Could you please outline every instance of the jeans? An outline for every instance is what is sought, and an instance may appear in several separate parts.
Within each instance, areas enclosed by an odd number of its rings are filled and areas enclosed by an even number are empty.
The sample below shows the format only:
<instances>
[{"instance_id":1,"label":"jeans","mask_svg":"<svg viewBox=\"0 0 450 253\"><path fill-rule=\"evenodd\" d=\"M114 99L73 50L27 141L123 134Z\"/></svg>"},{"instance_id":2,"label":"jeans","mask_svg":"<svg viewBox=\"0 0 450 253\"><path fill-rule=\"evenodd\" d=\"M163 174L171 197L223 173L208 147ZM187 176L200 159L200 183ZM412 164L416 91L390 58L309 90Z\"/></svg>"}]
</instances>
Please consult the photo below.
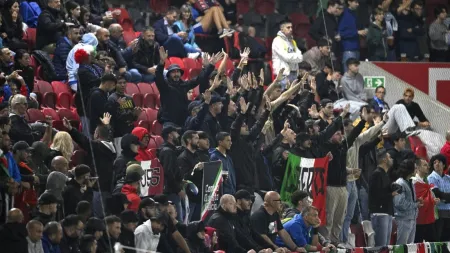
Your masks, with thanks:
<instances>
[{"instance_id":1,"label":"jeans","mask_svg":"<svg viewBox=\"0 0 450 253\"><path fill-rule=\"evenodd\" d=\"M170 36L169 37L163 45L166 51L167 49L168 53L168 56L171 57L178 57L183 58L187 57L187 54L185 49L184 44L181 38L175 34L174 34Z\"/></svg>"},{"instance_id":2,"label":"jeans","mask_svg":"<svg viewBox=\"0 0 450 253\"><path fill-rule=\"evenodd\" d=\"M413 243L414 241L416 229L416 219L411 219L413 220L396 220L397 226L397 238L396 245L400 245Z\"/></svg>"},{"instance_id":3,"label":"jeans","mask_svg":"<svg viewBox=\"0 0 450 253\"><path fill-rule=\"evenodd\" d=\"M371 220L372 226L375 232L375 246L382 246L389 245L392 231L392 216L385 214L376 213L371 215Z\"/></svg>"},{"instance_id":4,"label":"jeans","mask_svg":"<svg viewBox=\"0 0 450 253\"><path fill-rule=\"evenodd\" d=\"M179 222L183 222L183 210L181 202L182 201L178 194L172 193L170 194L168 194L168 199L173 202L174 205L177 213L177 217L176 217Z\"/></svg>"},{"instance_id":5,"label":"jeans","mask_svg":"<svg viewBox=\"0 0 450 253\"><path fill-rule=\"evenodd\" d=\"M154 81L155 77L154 75L150 74L142 74L136 69L131 69L127 72L127 76L130 78L128 80L133 83L137 83L142 82L147 83L151 83Z\"/></svg>"},{"instance_id":6,"label":"jeans","mask_svg":"<svg viewBox=\"0 0 450 253\"><path fill-rule=\"evenodd\" d=\"M80 118L82 126L82 133L91 140L92 138L91 134L90 133L90 121L88 117L84 116L80 116Z\"/></svg>"},{"instance_id":7,"label":"jeans","mask_svg":"<svg viewBox=\"0 0 450 253\"><path fill-rule=\"evenodd\" d=\"M347 242L350 226L351 221L353 217L356 204L357 204L358 198L356 183L355 181L350 181L352 182L347 182L348 201L347 205L347 209L344 220L343 227L341 233L341 239L343 243Z\"/></svg>"},{"instance_id":8,"label":"jeans","mask_svg":"<svg viewBox=\"0 0 450 253\"><path fill-rule=\"evenodd\" d=\"M192 45L188 43L186 43L185 42L184 47L187 53L195 53L199 52L200 54L201 50L197 48L196 48Z\"/></svg>"},{"instance_id":9,"label":"jeans","mask_svg":"<svg viewBox=\"0 0 450 253\"><path fill-rule=\"evenodd\" d=\"M346 64L347 60L351 58L355 58L355 59L359 60L360 56L360 52L358 51L344 51L343 54L342 59L343 69L344 69L343 73L345 73L347 70L348 69Z\"/></svg>"},{"instance_id":10,"label":"jeans","mask_svg":"<svg viewBox=\"0 0 450 253\"><path fill-rule=\"evenodd\" d=\"M106 200L112 196L111 193L107 192L105 192L93 191L93 195L92 208L94 217L101 219L103 219L106 215Z\"/></svg>"},{"instance_id":11,"label":"jeans","mask_svg":"<svg viewBox=\"0 0 450 253\"><path fill-rule=\"evenodd\" d=\"M362 186L359 190L359 204L362 220L369 220L369 213L368 204L369 206L368 199L368 194L367 190L363 187Z\"/></svg>"}]
</instances>

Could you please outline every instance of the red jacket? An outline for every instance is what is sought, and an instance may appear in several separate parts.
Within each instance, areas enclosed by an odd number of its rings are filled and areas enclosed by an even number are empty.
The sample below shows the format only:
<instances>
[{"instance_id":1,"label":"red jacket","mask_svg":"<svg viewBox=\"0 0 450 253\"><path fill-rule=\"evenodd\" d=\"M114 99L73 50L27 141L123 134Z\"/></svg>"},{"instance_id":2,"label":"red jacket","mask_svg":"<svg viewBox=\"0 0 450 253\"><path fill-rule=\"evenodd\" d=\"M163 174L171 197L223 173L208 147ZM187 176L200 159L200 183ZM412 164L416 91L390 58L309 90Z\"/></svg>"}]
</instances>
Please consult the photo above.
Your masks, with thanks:
<instances>
[{"instance_id":1,"label":"red jacket","mask_svg":"<svg viewBox=\"0 0 450 253\"><path fill-rule=\"evenodd\" d=\"M132 186L128 184L124 184L121 191L123 193L127 196L127 198L131 203L128 205L128 209L133 211L138 212L139 207L141 200L138 194L137 193L137 189Z\"/></svg>"},{"instance_id":2,"label":"red jacket","mask_svg":"<svg viewBox=\"0 0 450 253\"><path fill-rule=\"evenodd\" d=\"M138 161L146 161L151 160L154 158L155 158L147 149L147 147L141 148L143 147L139 147L138 154L135 158ZM149 135L148 130L142 127L135 127L132 132L132 134L139 138L139 142L140 140L141 142L144 137L146 134L149 138L150 137L150 133Z\"/></svg>"},{"instance_id":3,"label":"red jacket","mask_svg":"<svg viewBox=\"0 0 450 253\"><path fill-rule=\"evenodd\" d=\"M450 164L450 143L448 140L441 149L440 153L445 156L447 160L447 164ZM445 174L447 174L447 168L445 168L444 171Z\"/></svg>"}]
</instances>

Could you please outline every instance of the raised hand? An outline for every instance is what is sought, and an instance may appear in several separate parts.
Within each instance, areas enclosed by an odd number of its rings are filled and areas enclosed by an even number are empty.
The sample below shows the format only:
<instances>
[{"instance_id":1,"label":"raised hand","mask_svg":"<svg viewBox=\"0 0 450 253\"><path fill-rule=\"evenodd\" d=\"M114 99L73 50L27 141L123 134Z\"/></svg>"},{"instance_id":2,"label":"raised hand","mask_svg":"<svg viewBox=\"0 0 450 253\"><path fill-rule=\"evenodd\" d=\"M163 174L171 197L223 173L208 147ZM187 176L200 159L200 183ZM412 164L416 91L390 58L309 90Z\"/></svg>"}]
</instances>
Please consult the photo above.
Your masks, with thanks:
<instances>
[{"instance_id":1,"label":"raised hand","mask_svg":"<svg viewBox=\"0 0 450 253\"><path fill-rule=\"evenodd\" d=\"M249 47L245 47L243 51L241 52L240 53L240 57L242 58L246 57L244 58L248 58L250 53L250 49Z\"/></svg>"},{"instance_id":2,"label":"raised hand","mask_svg":"<svg viewBox=\"0 0 450 253\"><path fill-rule=\"evenodd\" d=\"M219 52L219 53L213 55L210 60L210 64L214 65L225 57L225 56L223 52Z\"/></svg>"},{"instance_id":3,"label":"raised hand","mask_svg":"<svg viewBox=\"0 0 450 253\"><path fill-rule=\"evenodd\" d=\"M230 77L227 76L226 78L227 90L227 91L232 92L233 88L233 82L230 78Z\"/></svg>"},{"instance_id":4,"label":"raised hand","mask_svg":"<svg viewBox=\"0 0 450 253\"><path fill-rule=\"evenodd\" d=\"M266 106L266 110L270 111L271 113L272 109L272 105L270 100L268 96L266 95L264 95L264 98Z\"/></svg>"},{"instance_id":5,"label":"raised hand","mask_svg":"<svg viewBox=\"0 0 450 253\"><path fill-rule=\"evenodd\" d=\"M244 114L245 114L248 108L247 107L247 103L246 103L244 98L242 97L240 97L239 101L241 113Z\"/></svg>"},{"instance_id":6,"label":"raised hand","mask_svg":"<svg viewBox=\"0 0 450 253\"><path fill-rule=\"evenodd\" d=\"M345 117L349 112L350 108L350 104L346 104L344 108L343 109L342 116Z\"/></svg>"},{"instance_id":7,"label":"raised hand","mask_svg":"<svg viewBox=\"0 0 450 253\"><path fill-rule=\"evenodd\" d=\"M63 124L66 129L68 129L69 132L70 130L71 132L72 128L70 121L66 118L63 118Z\"/></svg>"},{"instance_id":8,"label":"raised hand","mask_svg":"<svg viewBox=\"0 0 450 253\"><path fill-rule=\"evenodd\" d=\"M210 104L211 98L211 92L210 90L206 90L203 94L203 98L206 104Z\"/></svg>"},{"instance_id":9,"label":"raised hand","mask_svg":"<svg viewBox=\"0 0 450 253\"><path fill-rule=\"evenodd\" d=\"M245 74L241 76L240 80L240 84L242 88L248 91L250 89L248 81L248 78L246 74Z\"/></svg>"},{"instance_id":10,"label":"raised hand","mask_svg":"<svg viewBox=\"0 0 450 253\"><path fill-rule=\"evenodd\" d=\"M49 127L52 127L53 121L52 117L50 116L46 116L45 119L46 124L47 123Z\"/></svg>"},{"instance_id":11,"label":"raised hand","mask_svg":"<svg viewBox=\"0 0 450 253\"><path fill-rule=\"evenodd\" d=\"M260 76L260 80L259 84L260 86L264 86L264 80L265 82L264 77L264 70L265 69L261 68L259 78Z\"/></svg>"},{"instance_id":12,"label":"raised hand","mask_svg":"<svg viewBox=\"0 0 450 253\"><path fill-rule=\"evenodd\" d=\"M280 82L283 78L284 77L283 74L285 69L283 68L282 67L279 71L275 80L276 82Z\"/></svg>"},{"instance_id":13,"label":"raised hand","mask_svg":"<svg viewBox=\"0 0 450 253\"><path fill-rule=\"evenodd\" d=\"M162 63L163 65L168 57L168 51L165 50L163 46L162 45L159 49L160 61L161 65Z\"/></svg>"},{"instance_id":14,"label":"raised hand","mask_svg":"<svg viewBox=\"0 0 450 253\"><path fill-rule=\"evenodd\" d=\"M312 92L315 93L317 89L317 85L316 82L315 77L313 77L310 82L310 87Z\"/></svg>"},{"instance_id":15,"label":"raised hand","mask_svg":"<svg viewBox=\"0 0 450 253\"><path fill-rule=\"evenodd\" d=\"M111 118L112 116L107 112L103 114L103 118L100 118L100 120L103 124L104 125L109 125L110 123Z\"/></svg>"},{"instance_id":16,"label":"raised hand","mask_svg":"<svg viewBox=\"0 0 450 253\"><path fill-rule=\"evenodd\" d=\"M317 109L317 107L314 103L309 110L308 108L309 115L312 116L310 117L314 119L319 118L320 114L319 116L319 113Z\"/></svg>"}]
</instances>

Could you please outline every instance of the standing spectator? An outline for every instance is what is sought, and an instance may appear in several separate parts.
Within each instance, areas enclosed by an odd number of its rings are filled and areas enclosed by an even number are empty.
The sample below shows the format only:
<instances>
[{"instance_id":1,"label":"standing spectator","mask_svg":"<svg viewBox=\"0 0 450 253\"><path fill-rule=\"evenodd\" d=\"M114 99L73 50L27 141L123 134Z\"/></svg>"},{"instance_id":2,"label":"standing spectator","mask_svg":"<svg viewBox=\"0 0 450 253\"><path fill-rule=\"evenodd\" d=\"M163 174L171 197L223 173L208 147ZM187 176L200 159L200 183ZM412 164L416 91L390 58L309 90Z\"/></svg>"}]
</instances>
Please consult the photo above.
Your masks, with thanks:
<instances>
[{"instance_id":1,"label":"standing spectator","mask_svg":"<svg viewBox=\"0 0 450 253\"><path fill-rule=\"evenodd\" d=\"M279 248L275 243L276 236L279 236L283 242L287 247L290 251L299 252L305 252L305 249L295 244L288 232L284 229L280 219L279 213L281 210L282 204L278 192L270 191L265 194L264 200L264 205L252 214L251 219L251 224L256 233L262 236L265 242L272 246L270 248L277 250ZM283 252L289 252L286 248ZM271 224L273 224L273 228Z\"/></svg>"},{"instance_id":2,"label":"standing spectator","mask_svg":"<svg viewBox=\"0 0 450 253\"><path fill-rule=\"evenodd\" d=\"M337 88L337 85L342 76L342 71L337 61L332 61L326 61L323 69L315 77L316 84L317 88L317 92L320 99L328 99L335 103L339 98L339 92Z\"/></svg>"},{"instance_id":3,"label":"standing spectator","mask_svg":"<svg viewBox=\"0 0 450 253\"><path fill-rule=\"evenodd\" d=\"M20 50L15 51L14 60L14 70L21 70L20 74L23 78L25 83L26 83L29 92L33 92L34 90L34 69L31 65L31 61L30 55L27 51L23 49L18 49Z\"/></svg>"},{"instance_id":4,"label":"standing spectator","mask_svg":"<svg viewBox=\"0 0 450 253\"><path fill-rule=\"evenodd\" d=\"M68 80L68 74L66 66L67 59L69 54L71 50L81 39L79 26L69 26L65 36L60 38L57 42L53 57L52 62L55 68L56 79L63 81Z\"/></svg>"},{"instance_id":5,"label":"standing spectator","mask_svg":"<svg viewBox=\"0 0 450 253\"><path fill-rule=\"evenodd\" d=\"M137 212L141 200L137 191L138 191L141 179L141 174L137 172L131 172L133 173L128 173L125 178L125 181L123 186L121 192L126 195L129 202L128 209Z\"/></svg>"},{"instance_id":6,"label":"standing spectator","mask_svg":"<svg viewBox=\"0 0 450 253\"><path fill-rule=\"evenodd\" d=\"M431 242L440 240L436 236L436 230L435 226L436 216L435 209L436 211L436 206L441 200L435 197L432 191L432 185L428 184L429 167L428 163L425 159L421 158L416 158L415 162L416 172L415 176L411 178L414 186L414 190L416 197L423 199L423 206L419 208L416 227L415 236L415 242L418 243L425 241L429 241Z\"/></svg>"},{"instance_id":7,"label":"standing spectator","mask_svg":"<svg viewBox=\"0 0 450 253\"><path fill-rule=\"evenodd\" d=\"M224 105L227 101L225 100L228 100L217 95L213 95L215 96L212 96L209 102L210 103L205 106L208 106L208 112L204 118L201 128L204 132L208 134L211 146L217 146L217 141L216 143L215 137L222 129L222 127L220 123L220 118L221 114L224 109Z\"/></svg>"},{"instance_id":8,"label":"standing spectator","mask_svg":"<svg viewBox=\"0 0 450 253\"><path fill-rule=\"evenodd\" d=\"M36 46L37 49L46 51L47 53L51 54L55 51L56 43L63 35L64 30L66 29L66 25L63 21L63 19L60 15L61 0L49 0L47 4L49 5L43 10L39 16L37 25Z\"/></svg>"},{"instance_id":9,"label":"standing spectator","mask_svg":"<svg viewBox=\"0 0 450 253\"><path fill-rule=\"evenodd\" d=\"M87 201L83 200L83 201L78 202L76 209L76 213L80 218L84 225L91 216L92 216L92 212L91 203Z\"/></svg>"},{"instance_id":10,"label":"standing spectator","mask_svg":"<svg viewBox=\"0 0 450 253\"><path fill-rule=\"evenodd\" d=\"M42 239L44 227L42 223L38 221L34 220L32 220L28 222L26 226L28 234L27 239L26 237L28 244L28 253L44 253L43 247L42 244Z\"/></svg>"},{"instance_id":11,"label":"standing spectator","mask_svg":"<svg viewBox=\"0 0 450 253\"><path fill-rule=\"evenodd\" d=\"M371 215L371 220L375 234L375 246L384 246L389 244L391 236L392 226L392 215L394 214L393 205L393 197L398 194L398 189L393 190L391 186L391 181L388 172L392 167L393 162L389 154L383 149L378 152L377 157L378 166L370 178L369 185L369 211Z\"/></svg>"},{"instance_id":12,"label":"standing spectator","mask_svg":"<svg viewBox=\"0 0 450 253\"><path fill-rule=\"evenodd\" d=\"M342 59L342 63L344 67L344 72L347 72L348 67L347 62L351 58L359 60L360 56L360 47L359 36L366 36L368 32L364 29L359 30L359 27L357 19L357 9L359 5L359 0L346 0L347 7L344 11L340 20L338 28L338 32L341 40L341 44L343 53Z\"/></svg>"},{"instance_id":13,"label":"standing spectator","mask_svg":"<svg viewBox=\"0 0 450 253\"><path fill-rule=\"evenodd\" d=\"M142 224L143 225L138 226L134 232L135 236L135 242L136 248L141 249L148 251L157 251L157 248L160 241L161 234L167 225L168 219L167 214L163 213L160 213L153 216L149 217L149 219Z\"/></svg>"},{"instance_id":14,"label":"standing spectator","mask_svg":"<svg viewBox=\"0 0 450 253\"><path fill-rule=\"evenodd\" d=\"M434 15L436 16L436 20L430 25L429 30L430 43L431 51L430 60L434 62L446 62L448 55L448 45L447 40L448 42L449 32L448 27L444 23L444 21L447 17L447 8L444 6L439 6L434 9Z\"/></svg>"},{"instance_id":15,"label":"standing spectator","mask_svg":"<svg viewBox=\"0 0 450 253\"><path fill-rule=\"evenodd\" d=\"M399 49L401 54L406 54L408 60L413 61L417 61L422 59L424 55L421 55L420 40L422 36L426 35L426 32L424 19L422 16L422 12L423 4L416 0L410 5L410 9L405 9L402 13L398 18L399 27L398 38L398 43Z\"/></svg>"},{"instance_id":16,"label":"standing spectator","mask_svg":"<svg viewBox=\"0 0 450 253\"><path fill-rule=\"evenodd\" d=\"M438 154L434 156L430 159L430 166L433 170L431 174L428 176L428 180L429 184L432 184L436 187L432 190L435 193L436 197L441 199L440 203L437 206L439 219L435 222L436 228L436 239L439 241L446 240L450 240L450 235L446 232L450 227L450 175L444 174L444 170L447 166L447 161L443 155Z\"/></svg>"},{"instance_id":17,"label":"standing spectator","mask_svg":"<svg viewBox=\"0 0 450 253\"><path fill-rule=\"evenodd\" d=\"M107 73L101 77L101 82L99 86L92 89L90 91L87 102L87 111L89 119L90 129L90 133L92 137L98 125L103 124L101 121L106 116L107 112L107 108L108 94L115 89L116 83L117 83L117 79L115 75L111 73Z\"/></svg>"},{"instance_id":18,"label":"standing spectator","mask_svg":"<svg viewBox=\"0 0 450 253\"><path fill-rule=\"evenodd\" d=\"M92 188L97 179L91 179L90 177L91 169L86 165L80 164L75 167L74 172L74 178L67 183L67 187L63 193L64 205L64 210L66 215L72 214L76 214L76 206L80 200L85 200L91 202L93 197L93 192Z\"/></svg>"},{"instance_id":19,"label":"standing spectator","mask_svg":"<svg viewBox=\"0 0 450 253\"><path fill-rule=\"evenodd\" d=\"M160 45L167 49L170 57L177 57L184 58L188 56L195 58L199 56L199 53L196 53L195 56L187 53L186 49L185 51L183 40L187 38L188 33L182 31L177 33L174 30L174 24L177 19L178 11L175 7L171 7L163 18L155 22L153 26L155 30L156 40Z\"/></svg>"},{"instance_id":20,"label":"standing spectator","mask_svg":"<svg viewBox=\"0 0 450 253\"><path fill-rule=\"evenodd\" d=\"M63 236L62 226L58 222L54 221L53 221L49 223L44 227L44 234L42 239L42 243L44 251L44 253L60 253L60 243Z\"/></svg>"},{"instance_id":21,"label":"standing spectator","mask_svg":"<svg viewBox=\"0 0 450 253\"><path fill-rule=\"evenodd\" d=\"M44 193L39 197L38 202L38 211L33 219L34 220L38 221L44 225L44 226L48 224L49 222L54 221L56 221L54 217L57 211L58 199L53 195L49 193Z\"/></svg>"},{"instance_id":22,"label":"standing spectator","mask_svg":"<svg viewBox=\"0 0 450 253\"><path fill-rule=\"evenodd\" d=\"M414 174L415 168L413 160L404 160L399 166L399 172L400 178L394 182L401 187L402 191L394 197L394 214L397 225L397 238L396 245L410 244L414 242L414 239L416 231L416 220L418 213L418 208L423 206L423 199L417 199L415 191L412 184L410 180Z\"/></svg>"},{"instance_id":23,"label":"standing spectator","mask_svg":"<svg viewBox=\"0 0 450 253\"><path fill-rule=\"evenodd\" d=\"M278 190L281 190L281 185L284 180L286 164L287 159L288 155L296 142L296 133L285 124L283 129L281 133L283 137L280 144L278 146L273 152L271 161L272 163L272 173L274 178L274 182Z\"/></svg>"},{"instance_id":24,"label":"standing spectator","mask_svg":"<svg viewBox=\"0 0 450 253\"><path fill-rule=\"evenodd\" d=\"M398 100L396 104L403 104L406 108L413 121L416 117L419 121L418 126L422 128L428 128L431 126L430 123L423 112L419 104L413 101L415 93L413 89L409 88L406 88L403 94L403 99L399 100Z\"/></svg>"},{"instance_id":25,"label":"standing spectator","mask_svg":"<svg viewBox=\"0 0 450 253\"><path fill-rule=\"evenodd\" d=\"M340 1L332 0L327 1L327 8L322 10L323 14L319 15L319 17L324 17L315 19L309 31L309 35L318 43L318 41L324 38L328 38L332 41L331 50L336 58L339 56L340 48L339 43L341 39L338 29L338 19L342 12L343 6Z\"/></svg>"},{"instance_id":26,"label":"standing spectator","mask_svg":"<svg viewBox=\"0 0 450 253\"><path fill-rule=\"evenodd\" d=\"M377 7L373 12L372 16L374 17L374 21L369 27L367 35L368 53L368 57L370 61L386 61L388 54L387 34L384 25L384 18L385 14L383 10Z\"/></svg>"},{"instance_id":27,"label":"standing spectator","mask_svg":"<svg viewBox=\"0 0 450 253\"><path fill-rule=\"evenodd\" d=\"M60 244L61 253L71 253L79 251L79 240L84 229L84 225L82 222L80 217L76 215L67 215L61 222L62 227L63 231L63 237Z\"/></svg>"},{"instance_id":28,"label":"standing spectator","mask_svg":"<svg viewBox=\"0 0 450 253\"><path fill-rule=\"evenodd\" d=\"M160 203L155 202L152 198L148 197L144 198L143 198L139 206L138 214L139 220L138 225L140 225L152 217L156 216L156 215L158 211L157 205Z\"/></svg>"},{"instance_id":29,"label":"standing spectator","mask_svg":"<svg viewBox=\"0 0 450 253\"><path fill-rule=\"evenodd\" d=\"M65 10L67 14L67 16L66 20L71 23L78 27L81 25L79 19L80 19L81 9L80 5L76 2L70 0L65 3Z\"/></svg>"},{"instance_id":30,"label":"standing spectator","mask_svg":"<svg viewBox=\"0 0 450 253\"><path fill-rule=\"evenodd\" d=\"M327 39L323 38L317 41L317 46L314 47L309 50L303 54L303 61L305 61L310 64L312 69L310 73L315 76L323 70L325 66L325 63L330 60L330 47L329 42Z\"/></svg>"},{"instance_id":31,"label":"standing spectator","mask_svg":"<svg viewBox=\"0 0 450 253\"><path fill-rule=\"evenodd\" d=\"M115 252L114 247L117 242L119 242L119 238L121 233L121 221L119 217L112 215L113 216L108 216L104 218L106 225L107 228L102 237L98 242L98 250L97 252L111 253Z\"/></svg>"},{"instance_id":32,"label":"standing spectator","mask_svg":"<svg viewBox=\"0 0 450 253\"><path fill-rule=\"evenodd\" d=\"M228 173L228 177L224 178L223 191L224 194L234 194L236 191L236 173L232 159L228 153L232 145L231 135L226 132L219 132L216 137L216 140L218 144L217 148L210 154L210 160L215 161L220 160L222 163L222 170Z\"/></svg>"},{"instance_id":33,"label":"standing spectator","mask_svg":"<svg viewBox=\"0 0 450 253\"><path fill-rule=\"evenodd\" d=\"M138 155L134 158L138 161L147 161L157 157L149 151L148 150L148 145L151 137L147 129L142 127L135 127L132 132L132 134L138 137L140 142L140 146L138 150Z\"/></svg>"},{"instance_id":34,"label":"standing spectator","mask_svg":"<svg viewBox=\"0 0 450 253\"><path fill-rule=\"evenodd\" d=\"M389 172L392 182L396 181L399 177L398 172L398 168L400 163L407 158L407 151L405 150L406 140L406 136L407 135L399 133L401 134L397 134L391 135L391 139L393 143L394 144L392 148L388 149L387 151L390 155L390 156L393 160L393 165Z\"/></svg>"},{"instance_id":35,"label":"standing spectator","mask_svg":"<svg viewBox=\"0 0 450 253\"><path fill-rule=\"evenodd\" d=\"M139 220L138 216L135 211L129 210L125 210L127 211L123 211L120 215L120 218L122 222L121 233L119 237L119 242L120 240L121 245L133 248L135 247L135 238L134 233L137 227L138 222ZM134 253L137 251L128 249L124 249L125 253Z\"/></svg>"},{"instance_id":36,"label":"standing spectator","mask_svg":"<svg viewBox=\"0 0 450 253\"><path fill-rule=\"evenodd\" d=\"M194 24L194 19L192 15L191 8L191 7L187 5L183 5L180 10L181 14L181 19L175 22L174 27L176 32L178 31L187 33L186 34L186 36L183 41L184 45L184 47L187 53L194 53L201 52L201 50L197 44L195 43Z\"/></svg>"},{"instance_id":37,"label":"standing spectator","mask_svg":"<svg viewBox=\"0 0 450 253\"><path fill-rule=\"evenodd\" d=\"M135 158L138 153L138 151L140 144L138 137L132 134L125 134L121 140L121 145L122 151L120 155L115 159L113 166L113 182L112 187L116 185L117 181L125 177L127 170L128 164L131 162L136 162Z\"/></svg>"},{"instance_id":38,"label":"standing spectator","mask_svg":"<svg viewBox=\"0 0 450 253\"><path fill-rule=\"evenodd\" d=\"M302 62L303 58L301 51L299 50L295 41L293 38L293 26L291 22L283 22L280 26L280 30L277 34L277 37L273 40L272 49L273 73L276 75L280 72L280 70L284 69L283 75L286 79L282 83L282 87L283 91L286 88L287 80L291 82L297 78L298 63Z\"/></svg>"},{"instance_id":39,"label":"standing spectator","mask_svg":"<svg viewBox=\"0 0 450 253\"><path fill-rule=\"evenodd\" d=\"M27 238L27 232L25 224L23 224L24 217L21 211L17 208L13 208L7 213L7 217L6 222L3 226L0 227L0 242L2 246L2 251L14 253L22 253L27 252L28 247Z\"/></svg>"},{"instance_id":40,"label":"standing spectator","mask_svg":"<svg viewBox=\"0 0 450 253\"><path fill-rule=\"evenodd\" d=\"M135 107L132 97L125 94L125 91L127 83L126 77L122 74L123 75L117 75L117 83L115 88L115 92L108 96L108 102L107 109L111 116L112 120L111 125L113 130L114 144L115 149L117 155L120 155L122 150L121 147L121 140L124 135L131 132L134 127L134 123L142 111L139 108Z\"/></svg>"},{"instance_id":41,"label":"standing spectator","mask_svg":"<svg viewBox=\"0 0 450 253\"><path fill-rule=\"evenodd\" d=\"M23 31L24 31L23 27L22 18L19 13L19 1L15 0L8 0L4 2L1 14L2 15L1 20L0 32L0 36L3 40L3 46L7 47L14 51L21 49L28 49L27 43L23 41Z\"/></svg>"},{"instance_id":42,"label":"standing spectator","mask_svg":"<svg viewBox=\"0 0 450 253\"><path fill-rule=\"evenodd\" d=\"M137 71L141 76L141 82L152 83L155 79L155 75L157 66L160 62L159 48L159 44L155 40L155 32L153 28L147 27L141 34L138 40L136 48L132 55L132 65L134 69L129 70L132 71Z\"/></svg>"},{"instance_id":43,"label":"standing spectator","mask_svg":"<svg viewBox=\"0 0 450 253\"><path fill-rule=\"evenodd\" d=\"M164 190L168 197L174 204L176 208L178 215L177 220L182 222L183 218L183 211L181 202L185 197L185 191L183 190L182 183L184 174L177 164L177 158L180 153L179 146L180 142L179 138L180 136L177 128L171 126L167 127L164 127L162 131L162 136L165 142L161 145L158 157L160 161L165 173L164 184L165 185Z\"/></svg>"}]
</instances>

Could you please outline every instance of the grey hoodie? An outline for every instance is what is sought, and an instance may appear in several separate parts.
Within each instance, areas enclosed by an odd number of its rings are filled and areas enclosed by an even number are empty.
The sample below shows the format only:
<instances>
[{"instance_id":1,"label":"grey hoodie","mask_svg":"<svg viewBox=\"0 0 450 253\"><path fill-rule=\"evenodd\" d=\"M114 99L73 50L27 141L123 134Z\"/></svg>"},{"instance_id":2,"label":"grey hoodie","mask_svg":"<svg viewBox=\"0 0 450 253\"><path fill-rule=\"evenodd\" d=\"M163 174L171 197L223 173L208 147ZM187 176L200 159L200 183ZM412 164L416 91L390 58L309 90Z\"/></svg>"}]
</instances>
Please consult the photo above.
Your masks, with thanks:
<instances>
[{"instance_id":1,"label":"grey hoodie","mask_svg":"<svg viewBox=\"0 0 450 253\"><path fill-rule=\"evenodd\" d=\"M346 100L361 102L366 102L364 101L368 99L367 98L364 88L364 80L362 75L358 73L355 76L351 75L347 72L346 72L340 81L340 85L342 86L343 95Z\"/></svg>"},{"instance_id":2,"label":"grey hoodie","mask_svg":"<svg viewBox=\"0 0 450 253\"><path fill-rule=\"evenodd\" d=\"M50 193L55 196L58 200L62 201L62 193L66 185L67 180L68 182L68 177L64 174L60 172L56 171L52 171L49 175L47 179L46 192Z\"/></svg>"}]
</instances>

